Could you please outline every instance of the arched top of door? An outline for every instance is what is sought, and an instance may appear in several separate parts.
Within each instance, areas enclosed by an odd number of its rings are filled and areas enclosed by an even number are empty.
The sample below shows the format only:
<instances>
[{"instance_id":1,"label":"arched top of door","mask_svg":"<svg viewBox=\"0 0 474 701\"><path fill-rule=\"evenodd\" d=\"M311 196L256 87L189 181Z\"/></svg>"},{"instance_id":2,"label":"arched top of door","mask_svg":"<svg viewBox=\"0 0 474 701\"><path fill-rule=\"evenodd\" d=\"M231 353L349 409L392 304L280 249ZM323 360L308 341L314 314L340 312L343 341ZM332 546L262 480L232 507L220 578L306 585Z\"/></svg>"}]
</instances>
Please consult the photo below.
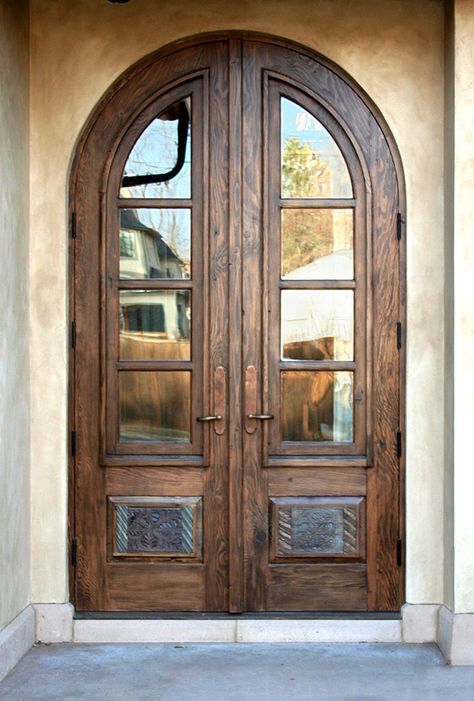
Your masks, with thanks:
<instances>
[{"instance_id":1,"label":"arched top of door","mask_svg":"<svg viewBox=\"0 0 474 701\"><path fill-rule=\"evenodd\" d=\"M107 168L122 137L143 110L165 92L200 74L203 70L190 71L186 56L197 50L203 55L204 65L206 52L217 50L224 45L244 43L283 57L292 72L268 69L268 75L313 97L342 127L358 156L369 190L370 162L374 163L374 154L370 157L370 149L374 149L373 130L377 130L386 143L396 172L399 210L404 213L406 205L404 175L400 154L391 130L378 107L358 83L341 67L315 51L301 44L276 36L250 32L229 31L198 35L169 44L146 56L128 68L109 88L95 107L83 129L76 146L70 174L70 197L74 194L81 158L91 141L91 136L100 134L102 152L104 159L100 171L107 180ZM100 190L106 185L102 179ZM335 94L339 98L335 103Z\"/></svg>"}]
</instances>

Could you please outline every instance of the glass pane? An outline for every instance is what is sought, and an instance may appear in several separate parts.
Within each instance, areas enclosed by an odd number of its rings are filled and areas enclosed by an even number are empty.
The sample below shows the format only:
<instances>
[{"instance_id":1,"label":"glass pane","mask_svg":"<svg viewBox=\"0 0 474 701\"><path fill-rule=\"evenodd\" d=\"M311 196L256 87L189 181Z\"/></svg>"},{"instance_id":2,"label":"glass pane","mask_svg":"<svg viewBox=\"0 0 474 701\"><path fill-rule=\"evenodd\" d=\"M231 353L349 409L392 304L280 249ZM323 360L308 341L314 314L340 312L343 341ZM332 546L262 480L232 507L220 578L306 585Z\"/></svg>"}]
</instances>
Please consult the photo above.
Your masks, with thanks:
<instances>
[{"instance_id":1,"label":"glass pane","mask_svg":"<svg viewBox=\"0 0 474 701\"><path fill-rule=\"evenodd\" d=\"M135 290L121 290L120 295L120 358L128 360L191 360L190 340L191 328L191 295L189 290L167 290L157 291Z\"/></svg>"},{"instance_id":2,"label":"glass pane","mask_svg":"<svg viewBox=\"0 0 474 701\"><path fill-rule=\"evenodd\" d=\"M191 101L188 97L170 106L153 120L137 140L130 153L125 167L121 191L121 197L146 198L189 198L191 193Z\"/></svg>"},{"instance_id":3,"label":"glass pane","mask_svg":"<svg viewBox=\"0 0 474 701\"><path fill-rule=\"evenodd\" d=\"M284 441L314 441L353 442L353 373L346 371L284 371L282 375L282 436Z\"/></svg>"},{"instance_id":4,"label":"glass pane","mask_svg":"<svg viewBox=\"0 0 474 701\"><path fill-rule=\"evenodd\" d=\"M148 279L152 278L189 279L191 271L191 218L189 209L122 209L120 213L120 279Z\"/></svg>"},{"instance_id":5,"label":"glass pane","mask_svg":"<svg viewBox=\"0 0 474 701\"><path fill-rule=\"evenodd\" d=\"M190 443L190 429L191 373L186 371L124 371L119 373L120 433L120 441L152 441Z\"/></svg>"},{"instance_id":6,"label":"glass pane","mask_svg":"<svg viewBox=\"0 0 474 701\"><path fill-rule=\"evenodd\" d=\"M310 280L341 279L353 279L353 210L345 209L284 209L282 213L282 267L281 274L284 279L306 279Z\"/></svg>"},{"instance_id":7,"label":"glass pane","mask_svg":"<svg viewBox=\"0 0 474 701\"><path fill-rule=\"evenodd\" d=\"M345 161L337 144L323 125L312 115L302 107L288 99L282 97L281 102L281 190L283 198L352 198L352 185Z\"/></svg>"},{"instance_id":8,"label":"glass pane","mask_svg":"<svg viewBox=\"0 0 474 701\"><path fill-rule=\"evenodd\" d=\"M338 290L286 290L281 292L281 354L283 359L312 360L353 360L353 320L354 298L352 291Z\"/></svg>"}]
</instances>

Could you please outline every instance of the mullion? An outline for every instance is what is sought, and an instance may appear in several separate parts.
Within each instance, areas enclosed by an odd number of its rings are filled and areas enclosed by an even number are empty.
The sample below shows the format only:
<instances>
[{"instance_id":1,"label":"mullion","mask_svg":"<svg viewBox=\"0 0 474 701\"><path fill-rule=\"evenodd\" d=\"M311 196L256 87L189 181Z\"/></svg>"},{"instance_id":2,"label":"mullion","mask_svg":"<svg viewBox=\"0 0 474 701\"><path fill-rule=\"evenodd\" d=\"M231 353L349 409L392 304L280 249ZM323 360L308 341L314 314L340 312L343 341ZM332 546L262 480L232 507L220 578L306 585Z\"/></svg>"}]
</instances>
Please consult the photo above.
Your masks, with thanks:
<instances>
[{"instance_id":1,"label":"mullion","mask_svg":"<svg viewBox=\"0 0 474 701\"><path fill-rule=\"evenodd\" d=\"M354 209L356 205L356 199L352 198L341 199L343 198L326 199L302 198L280 198L280 205L281 209Z\"/></svg>"},{"instance_id":2,"label":"mullion","mask_svg":"<svg viewBox=\"0 0 474 701\"><path fill-rule=\"evenodd\" d=\"M147 291L188 290L193 290L193 281L190 279L177 279L155 278L140 279L127 280L119 279L116 284L118 290L143 290Z\"/></svg>"},{"instance_id":3,"label":"mullion","mask_svg":"<svg viewBox=\"0 0 474 701\"><path fill-rule=\"evenodd\" d=\"M356 280L324 280L320 279L314 280L294 280L280 279L279 284L279 290L286 290L354 290L357 288L357 284Z\"/></svg>"},{"instance_id":4,"label":"mullion","mask_svg":"<svg viewBox=\"0 0 474 701\"><path fill-rule=\"evenodd\" d=\"M176 198L178 199L166 198L162 198L158 199L152 198L147 199L135 198L117 198L117 205L119 209L192 209L192 199Z\"/></svg>"},{"instance_id":5,"label":"mullion","mask_svg":"<svg viewBox=\"0 0 474 701\"><path fill-rule=\"evenodd\" d=\"M115 364L118 372L123 371L191 371L194 369L194 365L193 361L143 360L117 360Z\"/></svg>"},{"instance_id":6,"label":"mullion","mask_svg":"<svg viewBox=\"0 0 474 701\"><path fill-rule=\"evenodd\" d=\"M350 361L322 360L317 361L307 360L279 360L279 369L282 371L294 371L298 372L303 371L356 371L356 361Z\"/></svg>"}]
</instances>

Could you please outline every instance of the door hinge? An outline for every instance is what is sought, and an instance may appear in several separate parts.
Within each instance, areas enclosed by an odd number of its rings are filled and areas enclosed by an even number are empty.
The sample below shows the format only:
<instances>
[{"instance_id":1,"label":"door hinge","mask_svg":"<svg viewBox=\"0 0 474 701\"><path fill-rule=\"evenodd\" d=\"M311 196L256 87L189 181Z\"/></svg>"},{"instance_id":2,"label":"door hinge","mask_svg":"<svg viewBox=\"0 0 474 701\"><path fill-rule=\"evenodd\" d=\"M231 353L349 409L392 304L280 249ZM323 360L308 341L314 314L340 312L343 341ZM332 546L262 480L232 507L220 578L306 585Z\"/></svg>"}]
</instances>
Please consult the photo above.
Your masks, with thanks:
<instances>
[{"instance_id":1,"label":"door hinge","mask_svg":"<svg viewBox=\"0 0 474 701\"><path fill-rule=\"evenodd\" d=\"M76 323L73 319L71 326L71 344L72 348L75 348L76 346Z\"/></svg>"},{"instance_id":2,"label":"door hinge","mask_svg":"<svg viewBox=\"0 0 474 701\"><path fill-rule=\"evenodd\" d=\"M71 215L71 236L74 240L76 237L76 214L74 210Z\"/></svg>"},{"instance_id":3,"label":"door hinge","mask_svg":"<svg viewBox=\"0 0 474 701\"><path fill-rule=\"evenodd\" d=\"M72 566L76 566L77 558L77 542L76 538L72 538L71 543L71 552L70 550L71 564Z\"/></svg>"},{"instance_id":4,"label":"door hinge","mask_svg":"<svg viewBox=\"0 0 474 701\"><path fill-rule=\"evenodd\" d=\"M397 228L397 240L401 241L402 233L402 227L405 223L405 221L402 217L401 213L399 211L397 214L397 220L396 224Z\"/></svg>"},{"instance_id":5,"label":"door hinge","mask_svg":"<svg viewBox=\"0 0 474 701\"><path fill-rule=\"evenodd\" d=\"M402 346L402 326L401 321L397 322L397 349L400 350Z\"/></svg>"},{"instance_id":6,"label":"door hinge","mask_svg":"<svg viewBox=\"0 0 474 701\"><path fill-rule=\"evenodd\" d=\"M76 431L73 430L71 433L71 454L73 458L76 457Z\"/></svg>"},{"instance_id":7,"label":"door hinge","mask_svg":"<svg viewBox=\"0 0 474 701\"><path fill-rule=\"evenodd\" d=\"M402 566L403 562L403 553L402 540L398 538L397 543L397 566Z\"/></svg>"},{"instance_id":8,"label":"door hinge","mask_svg":"<svg viewBox=\"0 0 474 701\"><path fill-rule=\"evenodd\" d=\"M398 431L397 434L396 438L397 448L397 457L401 459L402 453L402 435L401 431Z\"/></svg>"}]
</instances>

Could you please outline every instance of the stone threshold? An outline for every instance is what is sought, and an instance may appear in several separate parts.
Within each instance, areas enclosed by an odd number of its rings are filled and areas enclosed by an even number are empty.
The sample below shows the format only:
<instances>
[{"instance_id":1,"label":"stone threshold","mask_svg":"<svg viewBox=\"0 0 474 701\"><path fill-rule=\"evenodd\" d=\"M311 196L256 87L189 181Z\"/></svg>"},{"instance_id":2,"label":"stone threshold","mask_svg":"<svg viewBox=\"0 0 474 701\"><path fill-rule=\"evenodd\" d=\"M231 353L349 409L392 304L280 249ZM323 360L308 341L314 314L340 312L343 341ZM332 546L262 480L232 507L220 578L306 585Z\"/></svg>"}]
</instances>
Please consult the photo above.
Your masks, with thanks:
<instances>
[{"instance_id":1,"label":"stone threshold","mask_svg":"<svg viewBox=\"0 0 474 701\"><path fill-rule=\"evenodd\" d=\"M74 620L289 620L395 620L401 620L402 616L400 611L388 612L346 612L342 611L338 612L315 611L309 612L254 612L240 613L170 612L137 611L115 612L104 611L92 612L81 612L75 611L73 616Z\"/></svg>"},{"instance_id":2,"label":"stone threshold","mask_svg":"<svg viewBox=\"0 0 474 701\"><path fill-rule=\"evenodd\" d=\"M73 624L73 641L79 643L241 643L339 642L372 642L402 642L402 623L400 619L385 620L375 619L304 619L300 618L272 619L239 618L225 619L152 619L148 618L124 619L74 619Z\"/></svg>"},{"instance_id":3,"label":"stone threshold","mask_svg":"<svg viewBox=\"0 0 474 701\"><path fill-rule=\"evenodd\" d=\"M135 612L95 612L91 613L75 612L72 604L36 604L36 641L49 643L62 642L93 643L137 643L160 642L164 643L255 642L336 642L432 642L437 640L437 625L438 605L415 605L405 604L401 612L306 612L226 614Z\"/></svg>"}]
</instances>

